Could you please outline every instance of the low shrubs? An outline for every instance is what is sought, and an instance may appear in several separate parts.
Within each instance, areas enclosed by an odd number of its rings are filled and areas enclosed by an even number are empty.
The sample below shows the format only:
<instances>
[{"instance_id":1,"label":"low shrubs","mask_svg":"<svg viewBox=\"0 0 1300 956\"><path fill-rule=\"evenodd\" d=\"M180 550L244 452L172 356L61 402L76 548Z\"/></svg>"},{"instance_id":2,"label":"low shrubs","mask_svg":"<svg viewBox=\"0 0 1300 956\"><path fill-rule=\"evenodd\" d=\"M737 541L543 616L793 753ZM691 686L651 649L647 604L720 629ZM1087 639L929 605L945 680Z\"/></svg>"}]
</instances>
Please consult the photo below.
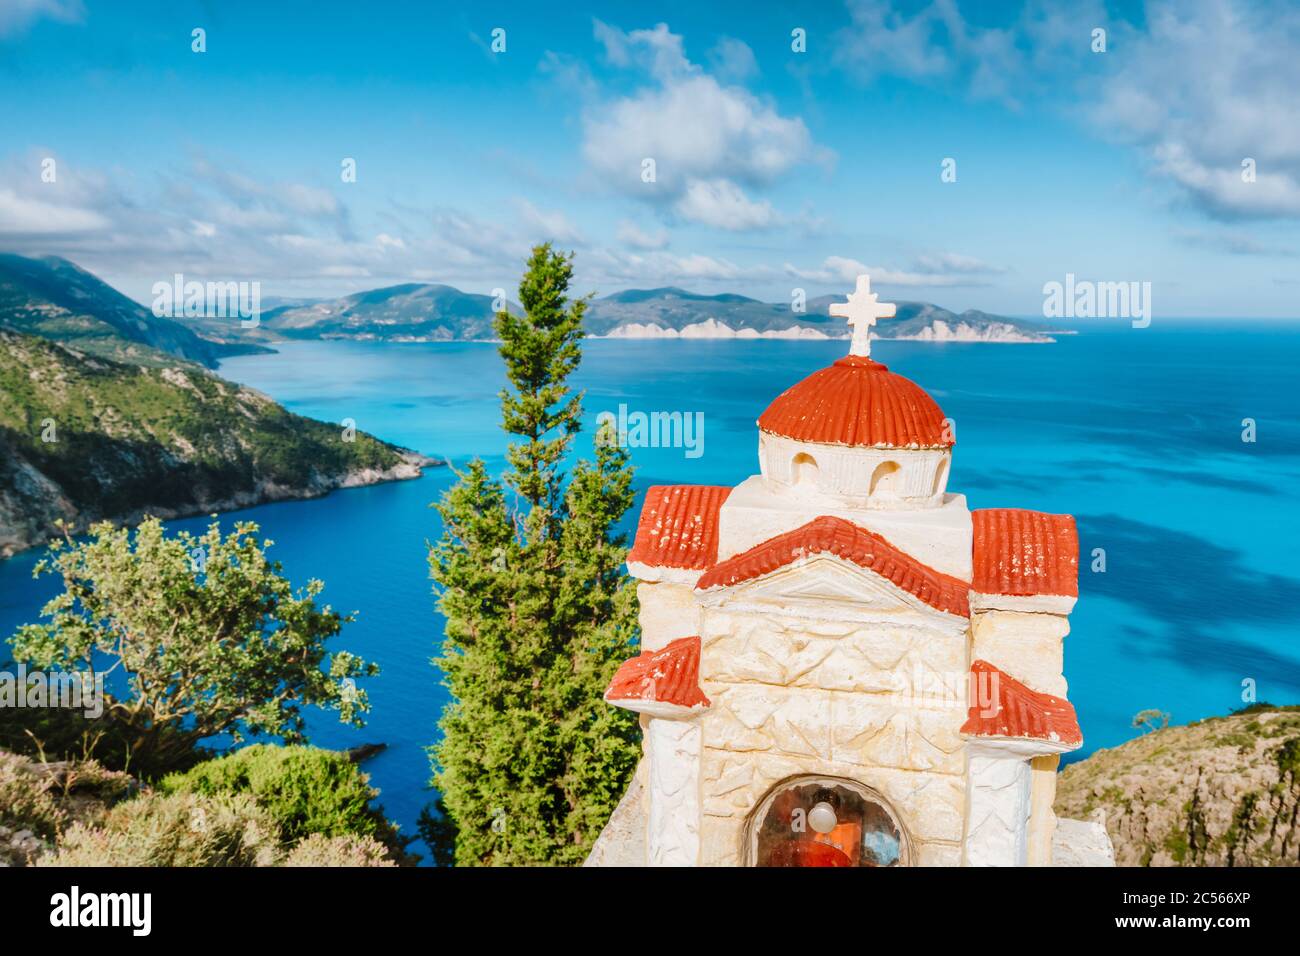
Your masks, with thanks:
<instances>
[{"instance_id":1,"label":"low shrubs","mask_svg":"<svg viewBox=\"0 0 1300 956\"><path fill-rule=\"evenodd\" d=\"M17 754L0 751L0 865L25 866L50 851L66 829L75 823L92 823L100 819L108 807L136 790L135 781L125 774L108 770L93 760L38 762Z\"/></svg>"},{"instance_id":2,"label":"low shrubs","mask_svg":"<svg viewBox=\"0 0 1300 956\"><path fill-rule=\"evenodd\" d=\"M179 867L208 866L392 866L417 862L404 851L408 842L370 801L377 795L364 773L343 754L301 746L286 747L255 745L164 778L154 788L123 802L123 797L139 789L131 778L88 761L41 764L0 750L0 864L50 866Z\"/></svg>"},{"instance_id":3,"label":"low shrubs","mask_svg":"<svg viewBox=\"0 0 1300 956\"><path fill-rule=\"evenodd\" d=\"M409 839L402 838L380 809L370 806L378 792L369 785L368 776L343 754L309 747L253 745L214 760L206 761L185 772L167 776L158 783L159 790L164 793L223 794L248 794L275 820L287 845L292 845L312 835L370 837L386 848L393 858L402 861Z\"/></svg>"},{"instance_id":4,"label":"low shrubs","mask_svg":"<svg viewBox=\"0 0 1300 956\"><path fill-rule=\"evenodd\" d=\"M33 773L29 768L27 759L14 754L0 752L0 824L14 829L25 828L44 838L53 838L66 822L66 813L53 792L50 778Z\"/></svg>"},{"instance_id":5,"label":"low shrubs","mask_svg":"<svg viewBox=\"0 0 1300 956\"><path fill-rule=\"evenodd\" d=\"M388 849L371 837L350 835L328 837L321 834L312 834L304 839L288 853L282 865L288 867L390 867L398 865L389 857Z\"/></svg>"},{"instance_id":6,"label":"low shrubs","mask_svg":"<svg viewBox=\"0 0 1300 956\"><path fill-rule=\"evenodd\" d=\"M283 855L275 819L247 795L150 794L124 802L111 809L98 825L76 823L63 834L57 853L39 860L39 866L188 867L226 866L245 867L274 865Z\"/></svg>"}]
</instances>

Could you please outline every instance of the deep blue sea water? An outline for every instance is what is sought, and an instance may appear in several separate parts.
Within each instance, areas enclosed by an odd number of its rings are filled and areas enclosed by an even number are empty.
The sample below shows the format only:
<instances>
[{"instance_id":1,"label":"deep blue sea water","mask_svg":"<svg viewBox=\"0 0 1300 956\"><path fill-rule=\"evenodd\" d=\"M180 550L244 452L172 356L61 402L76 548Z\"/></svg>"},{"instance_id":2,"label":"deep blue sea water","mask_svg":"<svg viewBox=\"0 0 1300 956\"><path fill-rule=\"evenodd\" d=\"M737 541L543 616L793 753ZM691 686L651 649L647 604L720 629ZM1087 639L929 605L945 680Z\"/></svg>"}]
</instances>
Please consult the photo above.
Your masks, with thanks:
<instances>
[{"instance_id":1,"label":"deep blue sea water","mask_svg":"<svg viewBox=\"0 0 1300 956\"><path fill-rule=\"evenodd\" d=\"M872 355L924 386L956 422L957 443L949 490L966 494L972 508L1012 506L1076 514L1081 534L1081 595L1066 642L1066 674L1086 739L1082 754L1132 738L1131 717L1140 709L1159 708L1181 723L1241 707L1243 680L1254 680L1259 700L1300 702L1300 509L1295 500L1300 469L1300 327L1261 323L1156 323L1147 329L1090 329L1042 346L876 342ZM351 730L318 713L309 721L313 743L330 748L382 740L389 750L365 765L388 813L410 833L429 798L427 755L446 692L429 660L442 636L427 577L425 543L440 534L432 503L454 478L446 468L430 470L423 479L341 492L313 501L266 505L228 516L259 521L293 581L321 578L329 603L360 614L335 643L381 663L383 675L367 683L373 707L366 730ZM296 412L337 422L345 418L383 438L461 463L478 454L499 470L504 450L496 394L504 380L492 344L312 343L288 344L278 354L230 359L220 373L265 391ZM704 412L704 454L688 459L682 449L635 449L638 487L667 482L735 484L757 470L755 418L779 391L845 353L844 342L592 340L577 380L586 391L587 440L598 412L618 410ZM29 579L35 552L0 563L0 636L36 617L54 582ZM1106 549L1106 573L1088 570L1094 548ZM1242 443L1242 419L1256 420L1257 442ZM173 523L198 529L206 518Z\"/></svg>"}]
</instances>

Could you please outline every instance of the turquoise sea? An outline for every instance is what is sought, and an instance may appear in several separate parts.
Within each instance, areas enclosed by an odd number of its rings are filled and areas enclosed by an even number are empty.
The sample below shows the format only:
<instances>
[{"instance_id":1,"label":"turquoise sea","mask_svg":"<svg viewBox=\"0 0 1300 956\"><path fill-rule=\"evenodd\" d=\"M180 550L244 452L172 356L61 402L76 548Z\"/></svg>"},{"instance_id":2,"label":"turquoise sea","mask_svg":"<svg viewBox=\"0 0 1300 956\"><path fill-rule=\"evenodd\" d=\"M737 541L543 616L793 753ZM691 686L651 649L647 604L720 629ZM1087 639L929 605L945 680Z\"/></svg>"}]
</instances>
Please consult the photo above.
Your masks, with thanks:
<instances>
[{"instance_id":1,"label":"turquoise sea","mask_svg":"<svg viewBox=\"0 0 1300 956\"><path fill-rule=\"evenodd\" d=\"M1046 346L876 342L872 355L927 388L957 425L957 443L949 490L966 494L971 508L1017 506L1077 515L1082 547L1081 595L1066 642L1066 674L1086 739L1080 755L1130 739L1135 712L1158 707L1179 724L1243 706L1243 681L1253 681L1257 700L1300 702L1300 510L1295 499L1300 471L1300 326L1271 323L1156 322L1148 329L1090 328ZM427 747L447 693L429 660L442 633L427 577L425 543L440 534L432 503L455 476L439 467L420 480L345 491L312 501L266 505L223 517L258 520L293 580L323 579L328 602L360 613L336 643L381 663L383 675L367 683L373 707L366 730L346 730L324 714L311 719L312 742L332 748L382 740L389 749L366 765L388 814L413 833L418 812L429 801ZM296 412L337 422L347 417L379 437L460 463L477 454L500 469L504 450L496 396L504 377L492 344L390 344L313 342L286 345L278 354L226 361L220 374L263 390ZM684 449L634 449L638 488L669 482L735 484L757 470L755 418L779 391L845 353L845 342L592 340L577 380L586 391L586 436L602 410L703 412L704 454L688 459ZM0 562L0 636L35 617L53 582L29 578L36 553ZM1104 548L1106 572L1092 573L1089 555ZM1254 419L1257 441L1242 442L1243 419ZM173 523L198 528L202 518Z\"/></svg>"}]
</instances>

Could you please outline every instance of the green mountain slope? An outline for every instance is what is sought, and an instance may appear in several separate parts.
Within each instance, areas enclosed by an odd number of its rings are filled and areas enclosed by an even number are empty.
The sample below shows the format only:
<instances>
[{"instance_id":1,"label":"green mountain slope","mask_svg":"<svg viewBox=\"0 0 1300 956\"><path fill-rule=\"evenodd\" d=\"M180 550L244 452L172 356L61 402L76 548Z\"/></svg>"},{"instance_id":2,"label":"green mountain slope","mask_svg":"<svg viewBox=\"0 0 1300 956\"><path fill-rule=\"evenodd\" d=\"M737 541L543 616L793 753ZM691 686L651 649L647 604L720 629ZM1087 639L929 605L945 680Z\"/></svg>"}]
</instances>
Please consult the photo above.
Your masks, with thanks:
<instances>
[{"instance_id":1,"label":"green mountain slope","mask_svg":"<svg viewBox=\"0 0 1300 956\"><path fill-rule=\"evenodd\" d=\"M1059 778L1055 809L1060 816L1082 818L1103 809L1118 866L1195 866L1300 865L1300 708L1276 708L1261 704L1243 713L1155 731L1112 749L1104 749L1065 769Z\"/></svg>"},{"instance_id":2,"label":"green mountain slope","mask_svg":"<svg viewBox=\"0 0 1300 956\"><path fill-rule=\"evenodd\" d=\"M161 367L116 362L34 336L0 331L0 556L43 542L54 530L54 521L65 518L78 529L99 518L129 521L147 513L164 517L224 510L270 500L316 496L336 488L418 476L429 459L357 431L354 441L345 441L342 428L292 414L260 392L228 382L184 361Z\"/></svg>"},{"instance_id":3,"label":"green mountain slope","mask_svg":"<svg viewBox=\"0 0 1300 956\"><path fill-rule=\"evenodd\" d=\"M258 350L248 345L227 345L205 339L181 322L158 316L68 260L57 257L31 258L0 252L0 329L36 335L69 344L87 353L122 361L165 365L168 356L180 357L213 368L222 356ZM228 324L239 324L233 320L223 320Z\"/></svg>"}]
</instances>

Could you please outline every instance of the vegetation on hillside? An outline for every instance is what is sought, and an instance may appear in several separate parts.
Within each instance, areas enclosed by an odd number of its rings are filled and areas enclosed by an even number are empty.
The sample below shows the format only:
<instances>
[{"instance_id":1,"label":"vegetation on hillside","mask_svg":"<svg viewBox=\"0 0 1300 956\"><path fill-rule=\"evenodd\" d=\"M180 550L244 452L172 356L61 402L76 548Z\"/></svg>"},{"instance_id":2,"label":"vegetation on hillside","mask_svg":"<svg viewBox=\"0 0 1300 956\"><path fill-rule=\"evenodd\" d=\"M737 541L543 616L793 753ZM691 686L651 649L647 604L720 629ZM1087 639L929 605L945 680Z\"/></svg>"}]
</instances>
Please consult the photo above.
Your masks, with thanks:
<instances>
[{"instance_id":1,"label":"vegetation on hillside","mask_svg":"<svg viewBox=\"0 0 1300 956\"><path fill-rule=\"evenodd\" d=\"M134 364L158 365L175 364L177 358L213 368L222 356L263 350L258 346L221 344L204 338L179 321L157 315L73 263L58 256L28 257L0 252L0 330L25 333L68 344L85 353ZM227 326L239 326L236 316L222 320Z\"/></svg>"},{"instance_id":2,"label":"vegetation on hillside","mask_svg":"<svg viewBox=\"0 0 1300 956\"><path fill-rule=\"evenodd\" d=\"M128 774L109 770L93 760L47 762L0 750L0 866L21 866L49 851L60 836L75 824L99 822L108 807L136 792L136 783Z\"/></svg>"},{"instance_id":3,"label":"vegetation on hillside","mask_svg":"<svg viewBox=\"0 0 1300 956\"><path fill-rule=\"evenodd\" d=\"M1116 748L1101 750L1062 771L1058 784L1056 811L1061 816L1082 818L1103 810L1119 866L1203 866L1300 865L1300 707L1258 704L1229 716L1208 719L1185 726L1160 726L1145 720L1141 723L1156 728Z\"/></svg>"},{"instance_id":4,"label":"vegetation on hillside","mask_svg":"<svg viewBox=\"0 0 1300 956\"><path fill-rule=\"evenodd\" d=\"M5 707L0 713L0 862L57 865L163 866L390 865L414 863L398 830L372 802L378 794L350 756L306 747L303 711L310 706L336 711L342 722L360 726L369 701L355 681L378 671L352 653L325 648L351 618L317 602L324 585L315 579L295 589L265 552L272 542L257 538L257 525L244 522L225 535L215 520L202 535L166 534L161 522L150 518L133 531L96 524L88 540L57 542L36 570L59 578L63 589L43 609L43 622L21 627L9 640L13 657L30 671L93 673L105 679L99 708L83 695L79 707ZM252 735L281 739L292 746L252 745L218 757L205 746L218 737L238 743Z\"/></svg>"},{"instance_id":5,"label":"vegetation on hillside","mask_svg":"<svg viewBox=\"0 0 1300 956\"><path fill-rule=\"evenodd\" d=\"M203 763L187 774L168 777L159 787L141 786L126 774L108 771L95 762L79 760L51 764L0 751L0 866L388 866L413 864L417 860L403 851L407 842L370 802L376 795L364 775L345 755L311 748L255 746Z\"/></svg>"},{"instance_id":6,"label":"vegetation on hillside","mask_svg":"<svg viewBox=\"0 0 1300 956\"><path fill-rule=\"evenodd\" d=\"M379 808L370 806L379 793L369 785L368 778L346 755L304 746L272 746L256 744L215 760L206 761L183 773L168 775L157 786L163 794L248 795L273 818L284 840L295 844L313 835L326 838L354 836L375 840L395 860L404 859L409 838L401 837Z\"/></svg>"},{"instance_id":7,"label":"vegetation on hillside","mask_svg":"<svg viewBox=\"0 0 1300 956\"><path fill-rule=\"evenodd\" d=\"M95 519L134 517L143 512L165 515L211 511L270 498L320 494L350 480L367 480L379 476L413 476L421 459L367 435L292 414L259 392L230 383L189 364L158 367L129 365L91 356L43 339L0 331L0 555L45 540L58 519L71 521L79 530Z\"/></svg>"},{"instance_id":8,"label":"vegetation on hillside","mask_svg":"<svg viewBox=\"0 0 1300 956\"><path fill-rule=\"evenodd\" d=\"M498 481L476 459L439 504L445 534L430 552L430 567L447 627L439 664L452 697L440 722L443 738L432 750L435 785L441 794L440 812L427 815L423 829L440 862L462 865L578 864L582 861L623 793L639 756L638 729L633 714L605 705L602 694L619 663L634 652L637 638L635 591L621 571L627 548L612 529L632 504L631 472L625 452L612 441L597 441L596 462L578 461L567 480L562 469L580 422L581 398L566 383L580 361L584 301L567 299L573 261L544 245L534 249L518 291L524 314L499 313L495 325L510 387L502 392L503 429L516 439L509 445L507 473Z\"/></svg>"}]
</instances>

